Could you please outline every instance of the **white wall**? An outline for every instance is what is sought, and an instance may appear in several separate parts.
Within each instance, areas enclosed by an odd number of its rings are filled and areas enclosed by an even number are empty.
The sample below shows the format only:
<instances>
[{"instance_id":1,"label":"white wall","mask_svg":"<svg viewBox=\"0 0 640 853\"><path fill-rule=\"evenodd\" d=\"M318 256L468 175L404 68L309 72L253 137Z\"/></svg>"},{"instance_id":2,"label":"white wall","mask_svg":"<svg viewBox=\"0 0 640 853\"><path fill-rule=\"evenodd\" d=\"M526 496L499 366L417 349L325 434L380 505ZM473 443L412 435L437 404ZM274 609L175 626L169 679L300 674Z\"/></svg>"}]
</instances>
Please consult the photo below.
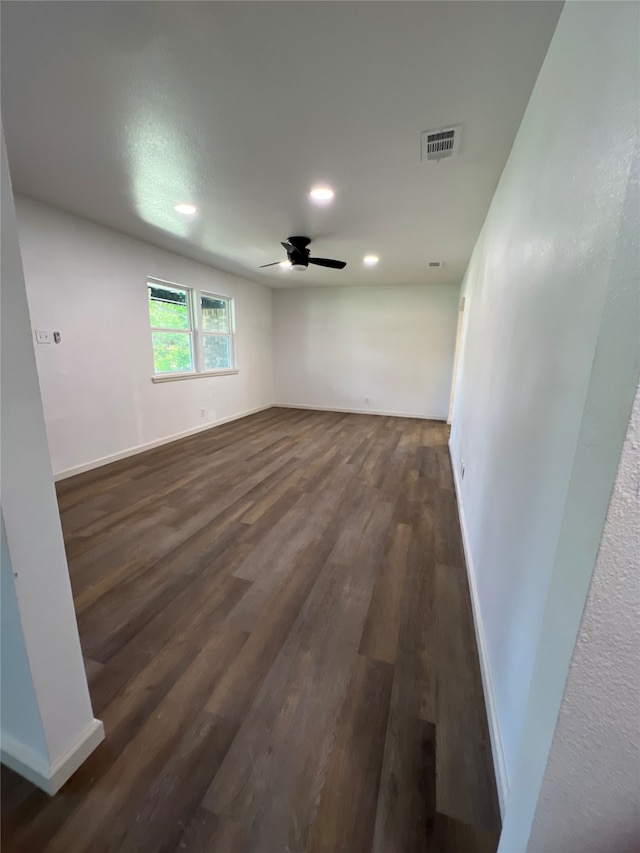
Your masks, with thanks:
<instances>
[{"instance_id":1,"label":"white wall","mask_svg":"<svg viewBox=\"0 0 640 853\"><path fill-rule=\"evenodd\" d=\"M271 322L271 291L265 287L213 269L33 201L17 197L18 226L33 328L61 331L62 343L35 347L54 473L69 472L176 435L269 405L273 402ZM239 374L152 384L153 364L147 301L147 275L191 287L203 287L235 298L237 328L236 345Z\"/></svg>"},{"instance_id":2,"label":"white wall","mask_svg":"<svg viewBox=\"0 0 640 853\"><path fill-rule=\"evenodd\" d=\"M1 188L2 194L1 311L2 374L1 391L2 519L2 713L0 738L3 762L52 793L104 737L102 724L93 717L80 646L48 448L19 249L17 229L3 135Z\"/></svg>"},{"instance_id":3,"label":"white wall","mask_svg":"<svg viewBox=\"0 0 640 853\"><path fill-rule=\"evenodd\" d=\"M640 579L640 391L638 392L627 433L611 502L573 657L534 821L528 853L560 853L564 851L634 853L640 844Z\"/></svg>"},{"instance_id":4,"label":"white wall","mask_svg":"<svg viewBox=\"0 0 640 853\"><path fill-rule=\"evenodd\" d=\"M458 287L449 285L399 286L393 287L362 287L300 288L274 291L274 352L275 398L277 403L447 419L457 321Z\"/></svg>"},{"instance_id":5,"label":"white wall","mask_svg":"<svg viewBox=\"0 0 640 853\"><path fill-rule=\"evenodd\" d=\"M30 668L14 582L14 578L5 530L4 518L0 516L1 566L0 605L0 666L1 680L0 701L0 718L2 730L0 740L4 741L7 737L44 761L48 761L48 752Z\"/></svg>"},{"instance_id":6,"label":"white wall","mask_svg":"<svg viewBox=\"0 0 640 853\"><path fill-rule=\"evenodd\" d=\"M451 441L452 458L457 475L464 460L467 474L458 484L499 780L506 809L501 849L513 853L526 847L532 818L638 376L638 214L632 195L632 165L637 157L638 89L637 85L638 7L630 3L567 3L563 12L462 285L466 300L462 350L457 377Z\"/></svg>"}]
</instances>

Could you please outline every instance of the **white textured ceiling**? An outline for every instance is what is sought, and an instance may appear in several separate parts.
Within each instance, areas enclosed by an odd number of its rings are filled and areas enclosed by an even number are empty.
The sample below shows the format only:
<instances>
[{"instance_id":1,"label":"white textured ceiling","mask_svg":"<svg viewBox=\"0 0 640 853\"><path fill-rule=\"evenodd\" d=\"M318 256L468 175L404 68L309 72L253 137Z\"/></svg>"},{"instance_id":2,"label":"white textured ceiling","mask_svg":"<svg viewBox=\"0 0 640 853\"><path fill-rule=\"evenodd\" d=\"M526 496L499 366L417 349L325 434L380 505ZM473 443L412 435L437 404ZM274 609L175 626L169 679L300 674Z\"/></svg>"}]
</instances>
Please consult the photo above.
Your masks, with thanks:
<instances>
[{"instance_id":1,"label":"white textured ceiling","mask_svg":"<svg viewBox=\"0 0 640 853\"><path fill-rule=\"evenodd\" d=\"M2 10L2 112L15 190L171 250L271 285L460 282L552 35L562 4L541 2L448 2L86 2L4 3ZM314 268L303 274L256 267L285 256L278 242L293 233L313 237L312 253L349 262L344 272ZM458 159L429 167L419 161L420 130L463 123L462 151ZM326 181L337 191L333 205L316 208L306 198L310 185ZM179 201L194 201L201 211L195 220L180 216L172 208ZM376 268L363 268L362 255L375 252L382 259ZM429 260L444 260L443 270L428 270Z\"/></svg>"}]
</instances>

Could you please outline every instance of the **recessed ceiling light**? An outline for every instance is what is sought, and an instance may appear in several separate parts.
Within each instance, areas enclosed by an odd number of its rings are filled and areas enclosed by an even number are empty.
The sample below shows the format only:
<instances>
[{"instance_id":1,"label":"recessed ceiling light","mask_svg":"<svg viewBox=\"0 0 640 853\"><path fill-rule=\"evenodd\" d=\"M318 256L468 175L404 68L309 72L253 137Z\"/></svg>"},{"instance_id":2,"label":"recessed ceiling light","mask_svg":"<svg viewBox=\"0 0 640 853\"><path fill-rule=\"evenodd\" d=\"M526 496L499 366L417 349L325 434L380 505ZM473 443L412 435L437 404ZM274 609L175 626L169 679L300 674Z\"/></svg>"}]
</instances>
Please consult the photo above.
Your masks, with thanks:
<instances>
[{"instance_id":1,"label":"recessed ceiling light","mask_svg":"<svg viewBox=\"0 0 640 853\"><path fill-rule=\"evenodd\" d=\"M188 203L179 203L174 206L174 210L179 213L186 215L192 215L197 212L197 208L195 205Z\"/></svg>"},{"instance_id":2,"label":"recessed ceiling light","mask_svg":"<svg viewBox=\"0 0 640 853\"><path fill-rule=\"evenodd\" d=\"M332 200L335 194L331 188L327 187L313 187L310 192L310 196L314 201L323 202L327 202Z\"/></svg>"},{"instance_id":3,"label":"recessed ceiling light","mask_svg":"<svg viewBox=\"0 0 640 853\"><path fill-rule=\"evenodd\" d=\"M376 265L379 261L379 257L375 255L368 255L363 258L364 264L368 266L372 266Z\"/></svg>"},{"instance_id":4,"label":"recessed ceiling light","mask_svg":"<svg viewBox=\"0 0 640 853\"><path fill-rule=\"evenodd\" d=\"M287 260L288 261L281 261L279 264L280 267L284 269L290 269L291 267L291 262Z\"/></svg>"}]
</instances>

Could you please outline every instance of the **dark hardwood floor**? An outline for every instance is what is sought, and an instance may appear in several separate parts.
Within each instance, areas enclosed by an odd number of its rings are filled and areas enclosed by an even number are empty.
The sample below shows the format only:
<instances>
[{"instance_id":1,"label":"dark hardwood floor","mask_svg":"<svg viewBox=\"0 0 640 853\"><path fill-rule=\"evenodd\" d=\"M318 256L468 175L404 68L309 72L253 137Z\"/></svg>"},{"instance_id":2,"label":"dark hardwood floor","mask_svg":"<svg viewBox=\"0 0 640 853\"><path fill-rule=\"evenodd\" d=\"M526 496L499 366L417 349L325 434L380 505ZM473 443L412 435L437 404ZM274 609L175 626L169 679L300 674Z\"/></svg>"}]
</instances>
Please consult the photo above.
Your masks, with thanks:
<instances>
[{"instance_id":1,"label":"dark hardwood floor","mask_svg":"<svg viewBox=\"0 0 640 853\"><path fill-rule=\"evenodd\" d=\"M499 819L480 675L444 424L408 419L274 408L58 483L58 495L81 636L95 714L105 722L106 740L52 800L9 771L2 771L3 852L231 853L369 853L495 853Z\"/></svg>"}]
</instances>

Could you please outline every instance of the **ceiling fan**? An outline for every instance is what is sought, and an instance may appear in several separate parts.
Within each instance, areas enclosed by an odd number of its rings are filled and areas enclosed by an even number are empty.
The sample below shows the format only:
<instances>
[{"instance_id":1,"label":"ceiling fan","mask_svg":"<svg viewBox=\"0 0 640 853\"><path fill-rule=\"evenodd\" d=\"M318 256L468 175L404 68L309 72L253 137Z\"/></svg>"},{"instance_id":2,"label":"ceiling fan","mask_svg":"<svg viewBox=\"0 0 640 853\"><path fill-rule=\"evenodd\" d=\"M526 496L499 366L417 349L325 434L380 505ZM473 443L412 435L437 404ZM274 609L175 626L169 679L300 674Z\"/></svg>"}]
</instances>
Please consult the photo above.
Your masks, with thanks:
<instances>
[{"instance_id":1,"label":"ceiling fan","mask_svg":"<svg viewBox=\"0 0 640 853\"><path fill-rule=\"evenodd\" d=\"M310 257L310 250L307 248L311 241L310 238L303 236L293 236L288 238L287 242L280 243L285 249L292 269L299 271L303 271L307 269L309 264L338 269L342 269L346 266L346 262L332 259L322 258ZM263 265L260 268L283 264L285 262L276 262Z\"/></svg>"}]
</instances>

